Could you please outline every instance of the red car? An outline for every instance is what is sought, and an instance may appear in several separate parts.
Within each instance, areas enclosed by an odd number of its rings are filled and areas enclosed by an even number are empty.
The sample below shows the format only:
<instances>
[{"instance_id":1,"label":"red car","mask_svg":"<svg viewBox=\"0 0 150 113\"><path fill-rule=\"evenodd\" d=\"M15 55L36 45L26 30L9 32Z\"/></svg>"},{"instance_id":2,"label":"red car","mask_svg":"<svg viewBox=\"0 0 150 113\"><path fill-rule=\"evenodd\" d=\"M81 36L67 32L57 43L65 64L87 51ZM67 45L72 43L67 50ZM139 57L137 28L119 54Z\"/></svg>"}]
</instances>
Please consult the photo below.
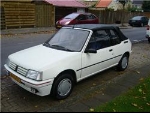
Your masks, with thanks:
<instances>
[{"instance_id":1,"label":"red car","mask_svg":"<svg viewBox=\"0 0 150 113\"><path fill-rule=\"evenodd\" d=\"M56 28L58 29L62 27L67 25L82 24L98 24L99 22L98 16L97 18L94 14L88 13L72 13L68 15L61 19L56 22Z\"/></svg>"}]
</instances>

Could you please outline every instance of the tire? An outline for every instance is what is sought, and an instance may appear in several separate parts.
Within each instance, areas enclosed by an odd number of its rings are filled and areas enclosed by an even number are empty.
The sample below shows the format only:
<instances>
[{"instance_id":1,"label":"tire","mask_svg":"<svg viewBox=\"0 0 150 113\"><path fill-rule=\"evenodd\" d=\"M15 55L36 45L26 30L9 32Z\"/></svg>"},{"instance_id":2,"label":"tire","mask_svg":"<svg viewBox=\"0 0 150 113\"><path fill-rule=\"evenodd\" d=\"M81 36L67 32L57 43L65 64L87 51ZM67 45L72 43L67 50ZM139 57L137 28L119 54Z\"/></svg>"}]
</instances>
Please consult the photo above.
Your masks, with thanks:
<instances>
[{"instance_id":1,"label":"tire","mask_svg":"<svg viewBox=\"0 0 150 113\"><path fill-rule=\"evenodd\" d=\"M127 54L124 54L119 62L119 65L118 63L117 68L119 71L123 71L128 67L129 57Z\"/></svg>"},{"instance_id":2,"label":"tire","mask_svg":"<svg viewBox=\"0 0 150 113\"><path fill-rule=\"evenodd\" d=\"M144 24L142 22L140 26L143 27L144 27Z\"/></svg>"},{"instance_id":3,"label":"tire","mask_svg":"<svg viewBox=\"0 0 150 113\"><path fill-rule=\"evenodd\" d=\"M132 26L132 24L128 24L131 26Z\"/></svg>"},{"instance_id":4,"label":"tire","mask_svg":"<svg viewBox=\"0 0 150 113\"><path fill-rule=\"evenodd\" d=\"M52 89L52 96L57 99L59 100L67 98L71 93L73 89L74 85L74 81L72 75L68 74L62 74L57 78L56 79L54 82Z\"/></svg>"}]
</instances>

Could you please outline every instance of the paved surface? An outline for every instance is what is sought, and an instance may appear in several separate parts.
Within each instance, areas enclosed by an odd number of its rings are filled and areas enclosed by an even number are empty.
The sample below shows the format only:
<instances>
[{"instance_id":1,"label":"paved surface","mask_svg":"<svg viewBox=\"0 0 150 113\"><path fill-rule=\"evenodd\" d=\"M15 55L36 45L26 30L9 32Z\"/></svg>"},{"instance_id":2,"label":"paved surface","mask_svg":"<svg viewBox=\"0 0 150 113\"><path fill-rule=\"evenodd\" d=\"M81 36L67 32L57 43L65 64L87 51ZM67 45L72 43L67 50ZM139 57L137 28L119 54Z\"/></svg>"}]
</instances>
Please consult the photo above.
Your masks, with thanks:
<instances>
[{"instance_id":1,"label":"paved surface","mask_svg":"<svg viewBox=\"0 0 150 113\"><path fill-rule=\"evenodd\" d=\"M34 112L38 111L38 112L42 111L51 112L76 112L80 111L81 112L85 112L90 110L90 108L94 108L95 106L100 105L106 102L110 101L117 96L125 92L140 82L141 78L146 78L144 77L150 76L150 44L146 41L144 41L139 43L133 44L133 46L132 50L133 50L132 54L130 58L129 65L128 69L122 72L118 72L115 68L112 68L80 82L76 85L71 95L67 99L59 101L55 100L49 96L41 97L34 95L19 87L19 86L12 82L8 76L3 76L1 79L1 111L6 112L15 112L19 111L24 112Z\"/></svg>"}]
</instances>

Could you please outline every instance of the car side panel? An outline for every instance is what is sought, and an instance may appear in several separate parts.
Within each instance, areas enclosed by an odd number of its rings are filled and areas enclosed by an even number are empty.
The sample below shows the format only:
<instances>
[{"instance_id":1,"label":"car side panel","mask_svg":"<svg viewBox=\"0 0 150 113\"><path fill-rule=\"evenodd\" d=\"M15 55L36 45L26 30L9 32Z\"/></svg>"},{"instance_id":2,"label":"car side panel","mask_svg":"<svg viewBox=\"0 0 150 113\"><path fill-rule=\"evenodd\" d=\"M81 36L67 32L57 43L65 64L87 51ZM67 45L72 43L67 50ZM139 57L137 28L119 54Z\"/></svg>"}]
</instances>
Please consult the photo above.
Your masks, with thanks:
<instances>
[{"instance_id":1,"label":"car side panel","mask_svg":"<svg viewBox=\"0 0 150 113\"><path fill-rule=\"evenodd\" d=\"M113 66L113 51L109 51L113 48L111 47L106 47L108 48L101 49L96 52L98 53L83 53L82 56L82 66L81 71L82 69L81 79L83 79L87 77L97 73L106 68L111 66L112 64Z\"/></svg>"},{"instance_id":2,"label":"car side panel","mask_svg":"<svg viewBox=\"0 0 150 113\"><path fill-rule=\"evenodd\" d=\"M119 63L120 60L124 53L125 55L125 52L129 52L130 54L131 50L131 43L129 39L122 41L121 43L114 46L113 49L114 47L114 51L115 61L114 59L115 62L113 63Z\"/></svg>"}]
</instances>

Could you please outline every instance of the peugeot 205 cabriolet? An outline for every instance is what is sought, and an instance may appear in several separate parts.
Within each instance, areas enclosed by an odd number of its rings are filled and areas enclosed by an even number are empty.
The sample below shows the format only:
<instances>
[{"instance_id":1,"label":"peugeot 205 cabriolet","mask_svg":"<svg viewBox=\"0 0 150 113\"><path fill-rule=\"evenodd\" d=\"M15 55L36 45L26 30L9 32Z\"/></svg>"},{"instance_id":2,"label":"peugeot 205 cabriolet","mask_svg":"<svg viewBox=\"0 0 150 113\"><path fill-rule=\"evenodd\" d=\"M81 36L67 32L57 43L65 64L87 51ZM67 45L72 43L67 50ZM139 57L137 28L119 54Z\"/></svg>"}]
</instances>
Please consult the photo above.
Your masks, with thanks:
<instances>
[{"instance_id":1,"label":"peugeot 205 cabriolet","mask_svg":"<svg viewBox=\"0 0 150 113\"><path fill-rule=\"evenodd\" d=\"M13 81L21 87L25 89L30 92L40 96L45 96L50 94L57 99L64 99L68 97L71 93L75 84L76 83L84 79L102 71L115 66L117 67L117 69L122 71L126 69L128 65L132 45L130 40L120 31L119 27L110 25L94 24L81 24L78 25L63 27L58 31L49 39L44 43L12 54L8 56L7 63L4 65L8 73Z\"/></svg>"}]
</instances>

